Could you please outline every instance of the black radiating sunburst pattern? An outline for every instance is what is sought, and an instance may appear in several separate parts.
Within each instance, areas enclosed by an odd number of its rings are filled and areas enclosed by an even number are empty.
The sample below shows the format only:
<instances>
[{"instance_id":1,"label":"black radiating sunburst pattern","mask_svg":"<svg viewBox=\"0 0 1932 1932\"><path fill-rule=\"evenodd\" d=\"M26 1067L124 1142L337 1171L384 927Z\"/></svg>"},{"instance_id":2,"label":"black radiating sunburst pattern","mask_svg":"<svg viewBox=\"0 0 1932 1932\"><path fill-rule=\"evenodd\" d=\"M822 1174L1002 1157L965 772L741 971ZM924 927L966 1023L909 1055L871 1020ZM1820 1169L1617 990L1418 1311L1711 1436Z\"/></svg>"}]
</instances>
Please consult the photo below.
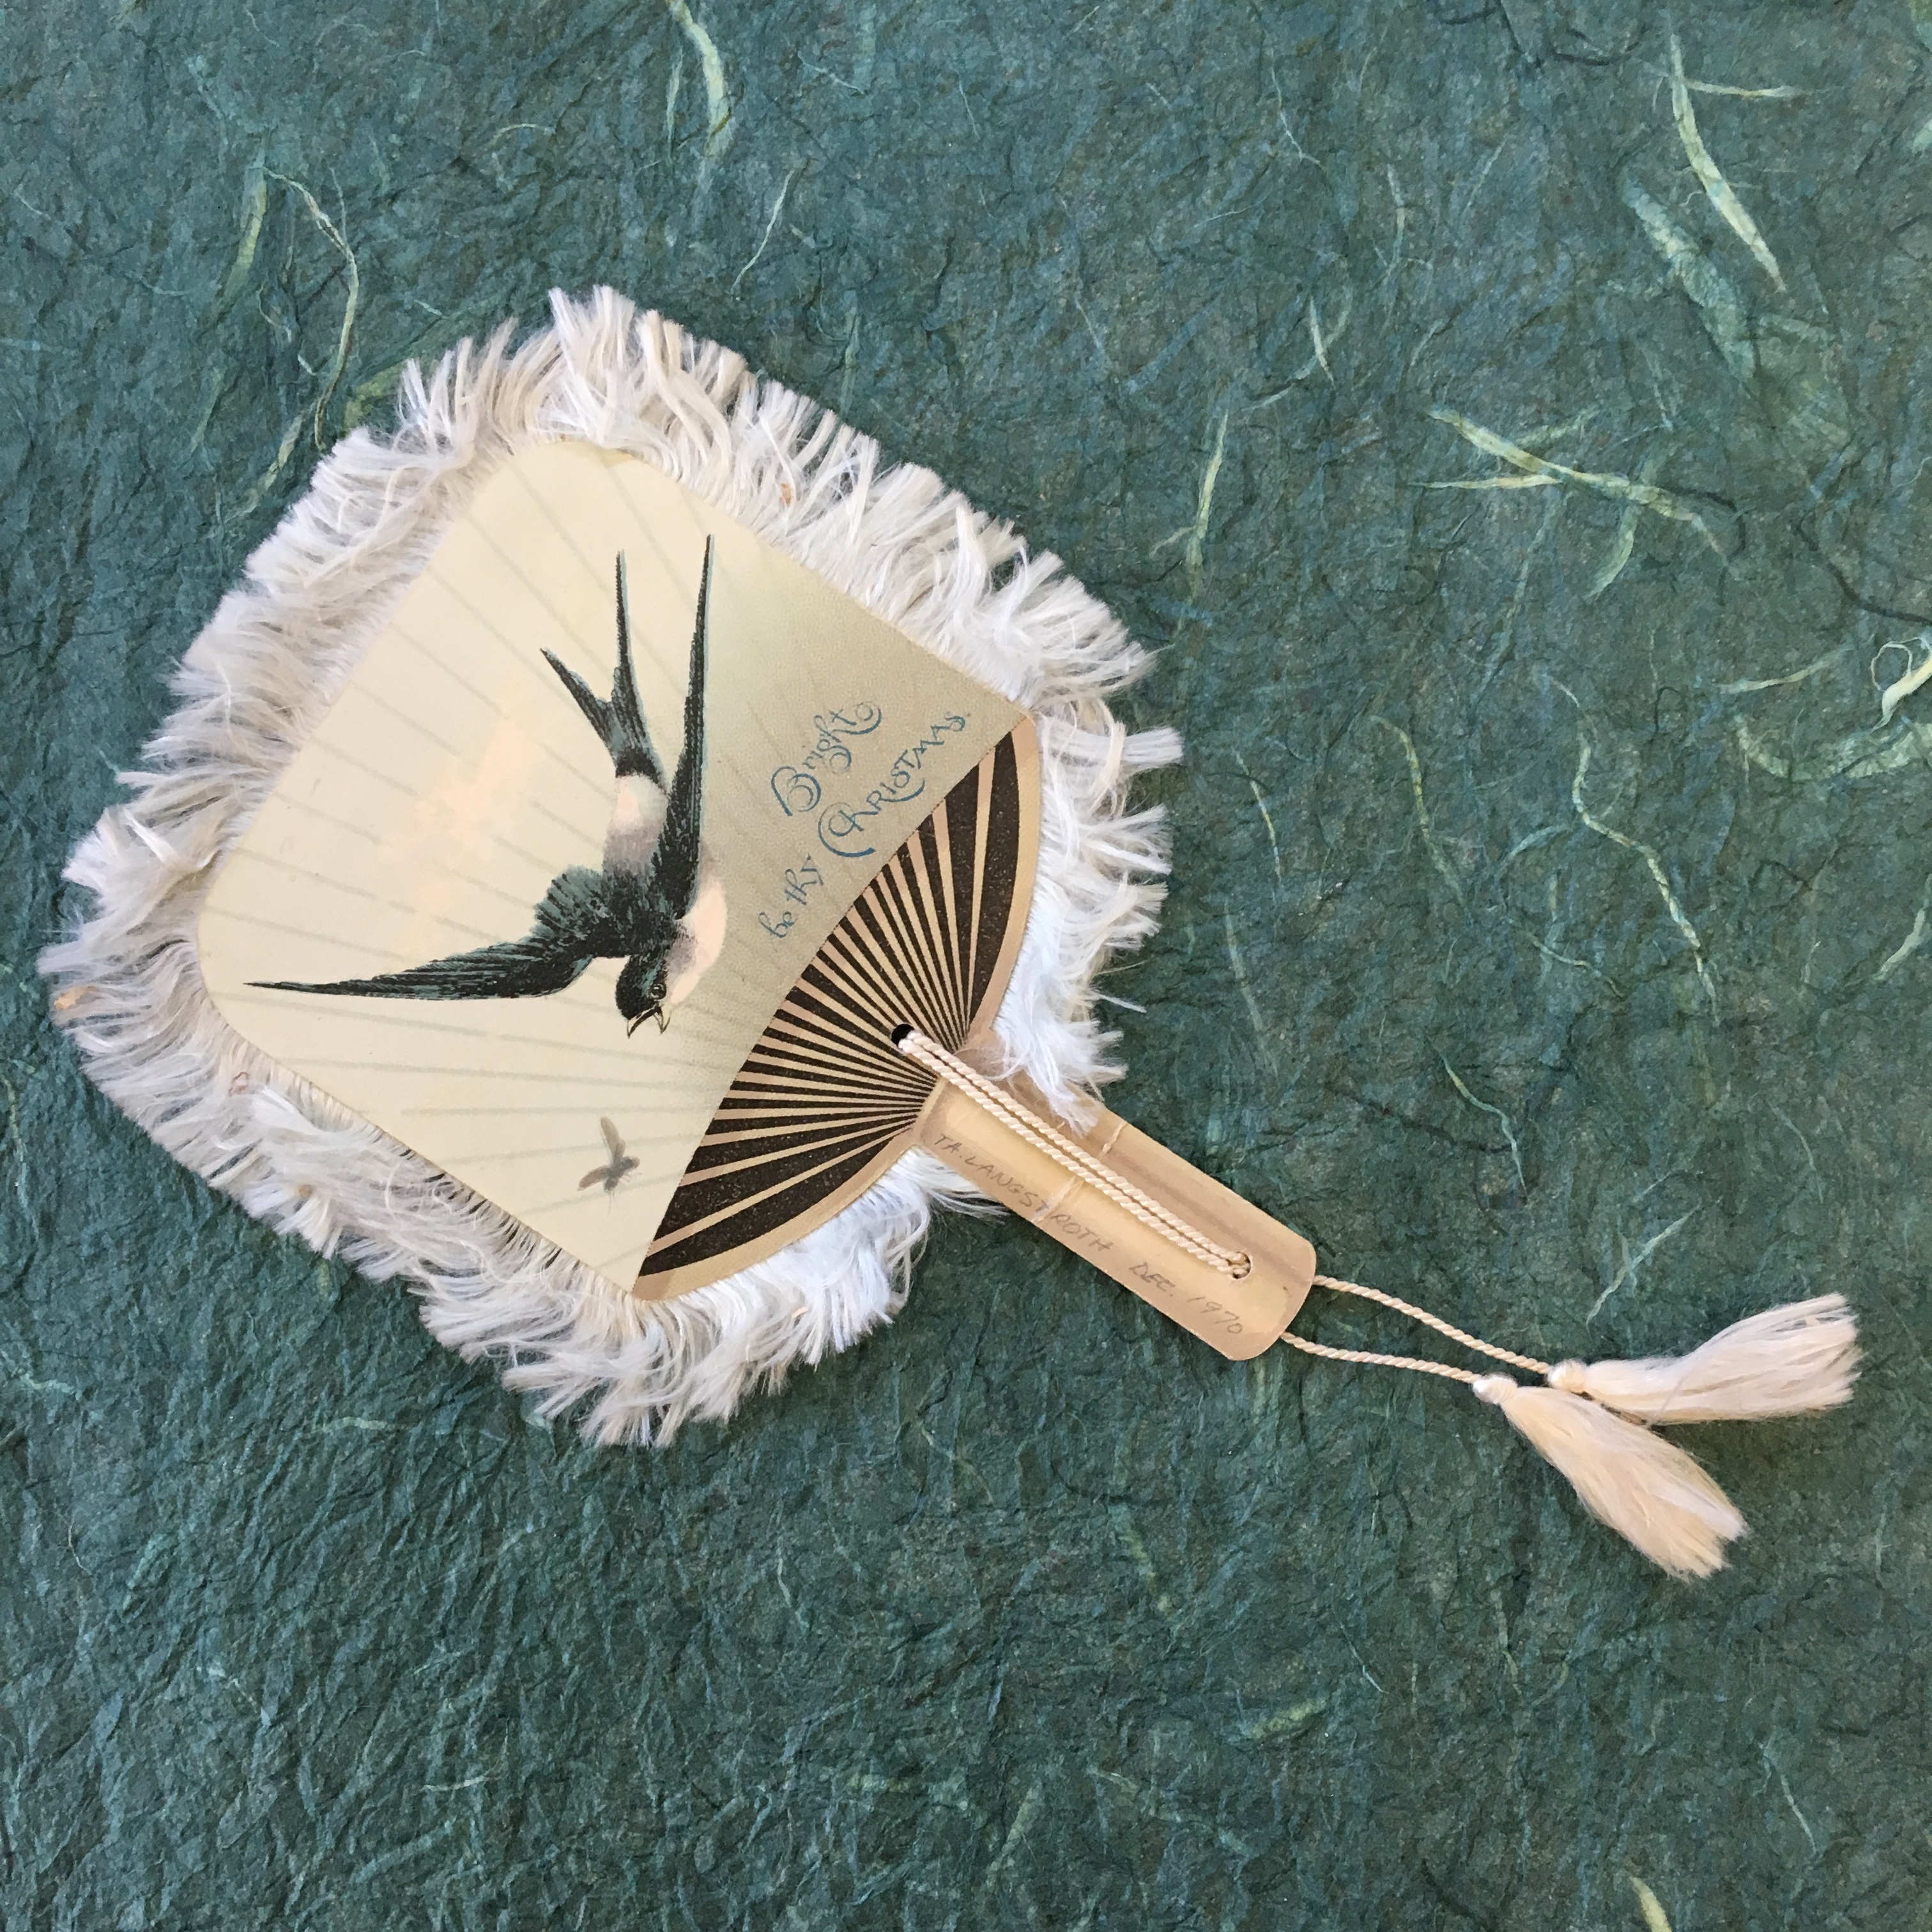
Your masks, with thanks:
<instances>
[{"instance_id":1,"label":"black radiating sunburst pattern","mask_svg":"<svg viewBox=\"0 0 1932 1932\"><path fill-rule=\"evenodd\" d=\"M835 1194L850 1199L896 1157L934 1082L892 1046L892 1030L908 1022L953 1050L992 1014L1027 908L1017 902L1031 810L1014 738L1009 736L965 777L878 874L822 946L760 1037L722 1100L666 1211L640 1279L647 1294L656 1278L769 1244L772 1235Z\"/></svg>"}]
</instances>

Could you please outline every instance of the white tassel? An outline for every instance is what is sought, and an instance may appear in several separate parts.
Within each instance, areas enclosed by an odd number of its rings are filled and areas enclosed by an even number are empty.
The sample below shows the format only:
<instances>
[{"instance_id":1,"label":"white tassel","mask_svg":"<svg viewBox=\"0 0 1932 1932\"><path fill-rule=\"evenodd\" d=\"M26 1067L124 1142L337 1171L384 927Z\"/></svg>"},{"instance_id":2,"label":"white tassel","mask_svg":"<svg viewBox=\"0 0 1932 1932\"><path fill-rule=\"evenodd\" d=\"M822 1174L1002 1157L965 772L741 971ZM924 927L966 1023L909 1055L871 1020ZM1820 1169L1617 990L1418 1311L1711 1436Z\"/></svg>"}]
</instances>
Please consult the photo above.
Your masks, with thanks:
<instances>
[{"instance_id":1,"label":"white tassel","mask_svg":"<svg viewBox=\"0 0 1932 1932\"><path fill-rule=\"evenodd\" d=\"M1827 1409L1849 1400L1858 1362L1856 1318L1842 1295L1834 1294L1763 1312L1732 1324L1686 1356L1586 1364L1574 1360L1559 1363L1548 1374L1552 1388L1586 1397L1651 1424L1757 1419Z\"/></svg>"},{"instance_id":2,"label":"white tassel","mask_svg":"<svg viewBox=\"0 0 1932 1932\"><path fill-rule=\"evenodd\" d=\"M1476 1378L1472 1393L1494 1405L1542 1456L1570 1480L1587 1508L1659 1565L1682 1578L1704 1577L1724 1566L1724 1544L1746 1532L1744 1520L1702 1467L1675 1444L1586 1400L1554 1388L1522 1387L1506 1375Z\"/></svg>"}]
</instances>

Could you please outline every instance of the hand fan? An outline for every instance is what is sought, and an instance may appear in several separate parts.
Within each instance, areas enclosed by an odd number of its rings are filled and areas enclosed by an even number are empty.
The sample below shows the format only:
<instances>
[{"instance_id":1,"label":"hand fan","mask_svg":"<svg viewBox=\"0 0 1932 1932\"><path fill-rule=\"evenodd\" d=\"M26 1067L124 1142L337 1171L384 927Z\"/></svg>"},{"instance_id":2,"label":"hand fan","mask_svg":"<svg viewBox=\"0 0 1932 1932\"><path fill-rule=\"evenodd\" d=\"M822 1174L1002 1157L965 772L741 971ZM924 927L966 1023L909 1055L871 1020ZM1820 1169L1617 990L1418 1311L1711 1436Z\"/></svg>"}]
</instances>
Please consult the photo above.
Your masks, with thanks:
<instances>
[{"instance_id":1,"label":"hand fan","mask_svg":"<svg viewBox=\"0 0 1932 1932\"><path fill-rule=\"evenodd\" d=\"M56 1012L100 1087L173 1154L260 1216L376 1276L410 1278L432 1331L607 1443L662 1440L890 1318L935 1202L1007 1206L1232 1359L1285 1342L1312 1356L1415 1370L1468 1384L1567 1474L1587 1507L1674 1572L1707 1574L1744 1524L1706 1472L1650 1424L1822 1410L1848 1397L1856 1358L1852 1316L1835 1294L1748 1318L1682 1358L1554 1366L1494 1346L1389 1295L1318 1274L1309 1244L1094 1102L1110 1069L1088 989L1101 962L1152 932L1165 856L1159 813L1130 807L1132 777L1180 755L1172 732L1125 733L1105 702L1144 662L1102 606L924 470L881 468L875 445L718 349L602 290L518 347L507 332L404 379L396 434L344 439L184 657L176 709L68 869L93 905L44 961ZM1310 1342L1289 1326L1313 1286L1376 1300L1535 1379Z\"/></svg>"}]
</instances>

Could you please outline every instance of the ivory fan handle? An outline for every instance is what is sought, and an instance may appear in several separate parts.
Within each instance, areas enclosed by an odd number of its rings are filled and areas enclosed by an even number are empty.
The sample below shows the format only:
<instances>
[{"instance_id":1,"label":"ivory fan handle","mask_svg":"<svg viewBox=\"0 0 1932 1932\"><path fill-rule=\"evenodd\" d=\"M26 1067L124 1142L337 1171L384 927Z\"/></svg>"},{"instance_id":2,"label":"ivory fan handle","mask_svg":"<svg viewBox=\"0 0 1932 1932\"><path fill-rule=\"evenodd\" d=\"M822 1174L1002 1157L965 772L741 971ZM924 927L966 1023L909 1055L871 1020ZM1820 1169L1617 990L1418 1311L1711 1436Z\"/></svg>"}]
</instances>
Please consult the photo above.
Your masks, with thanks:
<instances>
[{"instance_id":1,"label":"ivory fan handle","mask_svg":"<svg viewBox=\"0 0 1932 1932\"><path fill-rule=\"evenodd\" d=\"M1313 1280L1316 1257L1310 1244L1120 1118L1103 1109L1090 1129L1078 1132L1054 1115L1024 1078L1002 1084L1011 1098L1216 1244L1246 1254L1252 1265L1240 1279L1192 1254L1035 1146L964 1088L940 1081L920 1117L916 1142L991 1198L1034 1223L1226 1357L1242 1360L1257 1356L1278 1340L1303 1304Z\"/></svg>"}]
</instances>

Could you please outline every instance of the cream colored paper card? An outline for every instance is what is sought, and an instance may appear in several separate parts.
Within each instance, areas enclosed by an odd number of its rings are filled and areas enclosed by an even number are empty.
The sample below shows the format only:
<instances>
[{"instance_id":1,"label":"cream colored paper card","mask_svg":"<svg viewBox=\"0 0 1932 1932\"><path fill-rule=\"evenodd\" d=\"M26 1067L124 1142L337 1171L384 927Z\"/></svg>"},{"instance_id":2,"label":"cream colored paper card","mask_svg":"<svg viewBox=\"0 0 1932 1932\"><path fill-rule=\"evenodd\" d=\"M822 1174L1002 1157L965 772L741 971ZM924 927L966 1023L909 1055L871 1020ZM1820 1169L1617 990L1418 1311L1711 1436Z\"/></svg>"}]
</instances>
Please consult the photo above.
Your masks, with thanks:
<instances>
[{"instance_id":1,"label":"cream colored paper card","mask_svg":"<svg viewBox=\"0 0 1932 1932\"><path fill-rule=\"evenodd\" d=\"M893 850L1022 715L644 462L564 443L512 459L452 529L217 878L201 915L198 951L208 993L227 1021L258 1047L611 1280L628 1288L686 1163L746 1054L818 946ZM680 788L686 708L708 540L712 545L702 681L702 755ZM642 745L619 687L616 574L620 556Z\"/></svg>"}]
</instances>

